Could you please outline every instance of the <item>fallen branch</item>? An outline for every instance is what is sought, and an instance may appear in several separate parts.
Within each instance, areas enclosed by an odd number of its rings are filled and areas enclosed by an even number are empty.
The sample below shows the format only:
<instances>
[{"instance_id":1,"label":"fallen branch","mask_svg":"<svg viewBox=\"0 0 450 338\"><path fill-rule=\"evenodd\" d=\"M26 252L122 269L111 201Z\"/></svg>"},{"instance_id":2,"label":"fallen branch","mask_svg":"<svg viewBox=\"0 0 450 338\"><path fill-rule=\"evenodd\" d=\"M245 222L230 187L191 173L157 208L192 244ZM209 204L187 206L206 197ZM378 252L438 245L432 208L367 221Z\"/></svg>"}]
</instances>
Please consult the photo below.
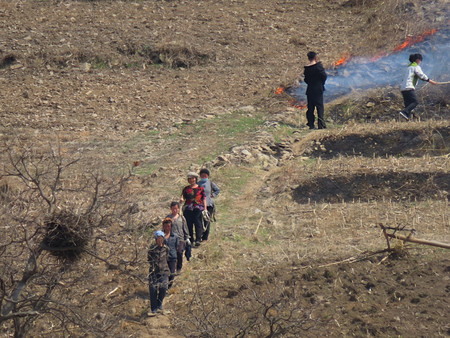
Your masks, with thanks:
<instances>
[{"instance_id":1,"label":"fallen branch","mask_svg":"<svg viewBox=\"0 0 450 338\"><path fill-rule=\"evenodd\" d=\"M317 268L321 268L340 264L347 263L354 263L366 260L376 255L386 252L390 250L385 249L374 252L367 252L367 251L356 257L350 257L346 259L339 261L322 265L317 266Z\"/></svg>"},{"instance_id":2,"label":"fallen branch","mask_svg":"<svg viewBox=\"0 0 450 338\"><path fill-rule=\"evenodd\" d=\"M256 236L258 232L260 226L263 218L263 217L262 215L258 223L258 224L254 233L254 236Z\"/></svg>"},{"instance_id":3,"label":"fallen branch","mask_svg":"<svg viewBox=\"0 0 450 338\"><path fill-rule=\"evenodd\" d=\"M352 257L339 261L322 265L319 265L318 268L328 267L329 266L336 265L344 263L353 263L357 261L357 258L353 257Z\"/></svg>"},{"instance_id":4,"label":"fallen branch","mask_svg":"<svg viewBox=\"0 0 450 338\"><path fill-rule=\"evenodd\" d=\"M388 247L389 251L390 249L388 238L393 238L398 239L404 241L421 244L450 249L450 244L434 241L425 240L412 237L412 234L408 235L409 236L398 235L394 233L392 234L387 232L385 227L381 224L379 224L388 243Z\"/></svg>"},{"instance_id":5,"label":"fallen branch","mask_svg":"<svg viewBox=\"0 0 450 338\"><path fill-rule=\"evenodd\" d=\"M415 243L422 244L439 247L443 248L450 249L450 244L434 241L425 240L416 238L393 234L387 234L388 237L394 238L405 241Z\"/></svg>"}]
</instances>

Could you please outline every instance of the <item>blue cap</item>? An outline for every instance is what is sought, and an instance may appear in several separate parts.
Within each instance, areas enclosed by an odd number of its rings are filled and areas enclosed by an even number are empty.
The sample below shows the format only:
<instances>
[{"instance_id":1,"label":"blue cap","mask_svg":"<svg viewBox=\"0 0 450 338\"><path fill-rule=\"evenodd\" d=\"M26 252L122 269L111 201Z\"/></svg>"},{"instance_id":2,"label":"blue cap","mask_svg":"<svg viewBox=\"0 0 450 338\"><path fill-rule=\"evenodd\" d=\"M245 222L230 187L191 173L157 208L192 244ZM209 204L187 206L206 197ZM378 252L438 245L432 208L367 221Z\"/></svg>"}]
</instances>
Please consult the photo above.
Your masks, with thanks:
<instances>
[{"instance_id":1,"label":"blue cap","mask_svg":"<svg viewBox=\"0 0 450 338\"><path fill-rule=\"evenodd\" d=\"M165 235L163 231L159 230L158 229L155 233L155 238L160 237L164 237L164 235Z\"/></svg>"}]
</instances>

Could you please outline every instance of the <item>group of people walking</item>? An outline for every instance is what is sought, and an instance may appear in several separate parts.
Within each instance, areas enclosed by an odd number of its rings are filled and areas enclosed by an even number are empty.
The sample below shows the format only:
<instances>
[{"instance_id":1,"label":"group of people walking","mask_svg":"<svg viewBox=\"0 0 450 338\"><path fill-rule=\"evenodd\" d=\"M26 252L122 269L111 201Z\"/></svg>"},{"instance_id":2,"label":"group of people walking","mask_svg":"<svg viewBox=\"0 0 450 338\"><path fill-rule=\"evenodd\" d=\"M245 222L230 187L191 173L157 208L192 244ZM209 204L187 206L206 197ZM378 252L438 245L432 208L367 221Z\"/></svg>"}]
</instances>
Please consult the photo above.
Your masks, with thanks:
<instances>
[{"instance_id":1,"label":"group of people walking","mask_svg":"<svg viewBox=\"0 0 450 338\"><path fill-rule=\"evenodd\" d=\"M199 173L191 172L187 174L188 185L183 188L179 201L175 201L170 204L171 213L164 218L161 230L157 230L154 234L155 241L148 251L148 260L150 264L149 279L151 310L150 316L156 315L158 311L162 311L162 303L168 289L172 286L175 275L181 271L183 263L183 253L189 261L192 249L200 246L202 242L208 240L210 232L211 220L214 216L214 199L220 192L220 188L209 179L210 173L208 169L204 168ZM326 128L324 113L323 95L327 75L315 52L308 52L307 56L309 61L304 70L304 80L307 85L306 93L308 102L306 115L307 119L307 126L311 129L315 129L315 120L314 111L317 110L318 120L318 129ZM405 109L400 112L400 116L408 120L411 118L413 109L417 106L418 102L415 92L415 87L418 79L434 84L438 84L426 76L420 67L422 59L422 54L410 54L409 59L410 63L405 73L402 83L401 92L404 99ZM183 215L180 211L180 207L183 203Z\"/></svg>"},{"instance_id":2,"label":"group of people walking","mask_svg":"<svg viewBox=\"0 0 450 338\"><path fill-rule=\"evenodd\" d=\"M198 173L188 171L187 178L189 184L183 188L179 201L173 201L170 205L171 212L162 220L162 229L154 232L154 242L148 250L148 260L150 264L149 277L150 304L151 308L150 316L155 316L158 312L163 310L162 304L168 289L172 286L175 276L180 273L183 265L183 254L189 261L192 247L199 247L203 241L209 240L211 221L215 216L215 204L214 200L220 193L219 187L209 179L210 173L208 169L204 168ZM181 214L180 205L183 205L182 209L183 213Z\"/></svg>"}]
</instances>

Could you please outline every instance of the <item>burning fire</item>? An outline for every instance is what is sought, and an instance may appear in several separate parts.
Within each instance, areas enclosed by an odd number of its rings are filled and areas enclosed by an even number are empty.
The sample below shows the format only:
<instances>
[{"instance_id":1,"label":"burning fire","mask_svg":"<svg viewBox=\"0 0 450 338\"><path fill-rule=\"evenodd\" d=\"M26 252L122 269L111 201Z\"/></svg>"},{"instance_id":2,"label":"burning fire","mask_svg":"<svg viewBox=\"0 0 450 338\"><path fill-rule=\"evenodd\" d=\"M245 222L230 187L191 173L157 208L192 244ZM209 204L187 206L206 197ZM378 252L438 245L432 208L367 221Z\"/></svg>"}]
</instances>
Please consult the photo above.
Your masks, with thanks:
<instances>
[{"instance_id":1,"label":"burning fire","mask_svg":"<svg viewBox=\"0 0 450 338\"><path fill-rule=\"evenodd\" d=\"M425 38L436 33L439 29L433 29L426 31L418 36L408 36L404 42L393 49L394 52L398 52L410 46L423 41ZM351 56L348 52L332 65L335 67L343 65L348 62L351 57ZM379 59L388 55L388 53L386 53L382 52L374 56L371 60L373 62L377 61Z\"/></svg>"},{"instance_id":2,"label":"burning fire","mask_svg":"<svg viewBox=\"0 0 450 338\"><path fill-rule=\"evenodd\" d=\"M408 36L404 42L395 48L394 47L394 51L398 52L411 45L421 42L428 36L435 34L438 30L437 29L434 29L427 31L422 34L418 36Z\"/></svg>"},{"instance_id":3,"label":"burning fire","mask_svg":"<svg viewBox=\"0 0 450 338\"><path fill-rule=\"evenodd\" d=\"M275 94L278 95L284 92L285 90L285 88L284 87L280 87L276 89Z\"/></svg>"},{"instance_id":4,"label":"burning fire","mask_svg":"<svg viewBox=\"0 0 450 338\"><path fill-rule=\"evenodd\" d=\"M289 101L290 105L295 108L299 109L303 109L307 108L307 104L303 101L300 101L298 100L293 99Z\"/></svg>"},{"instance_id":5,"label":"burning fire","mask_svg":"<svg viewBox=\"0 0 450 338\"><path fill-rule=\"evenodd\" d=\"M378 54L373 57L372 56L371 62L374 62L388 55L387 53L383 52L382 52Z\"/></svg>"},{"instance_id":6,"label":"burning fire","mask_svg":"<svg viewBox=\"0 0 450 338\"><path fill-rule=\"evenodd\" d=\"M290 99L289 102L290 106L299 109L303 109L307 107L306 102L297 100L295 99ZM285 92L285 87L278 87L275 91L276 96Z\"/></svg>"},{"instance_id":7,"label":"burning fire","mask_svg":"<svg viewBox=\"0 0 450 338\"><path fill-rule=\"evenodd\" d=\"M447 60L449 53L449 29L430 29L416 36L410 36L400 45L387 51L380 51L369 56L356 56L344 50L340 59L330 65L326 85L327 90L324 94L324 102L326 103L353 92L384 86L397 86L401 81L403 72L397 71L403 68L408 54L418 50L427 58L427 73L433 78L439 79L446 74L446 65L440 65ZM290 98L288 105L300 109L306 108L307 97L305 91L308 85L300 81L296 86L278 88L276 93L287 93ZM428 63L429 59L433 62Z\"/></svg>"},{"instance_id":8,"label":"burning fire","mask_svg":"<svg viewBox=\"0 0 450 338\"><path fill-rule=\"evenodd\" d=\"M343 56L337 61L333 64L335 67L345 64L350 58L351 57L349 53L347 53Z\"/></svg>"}]
</instances>

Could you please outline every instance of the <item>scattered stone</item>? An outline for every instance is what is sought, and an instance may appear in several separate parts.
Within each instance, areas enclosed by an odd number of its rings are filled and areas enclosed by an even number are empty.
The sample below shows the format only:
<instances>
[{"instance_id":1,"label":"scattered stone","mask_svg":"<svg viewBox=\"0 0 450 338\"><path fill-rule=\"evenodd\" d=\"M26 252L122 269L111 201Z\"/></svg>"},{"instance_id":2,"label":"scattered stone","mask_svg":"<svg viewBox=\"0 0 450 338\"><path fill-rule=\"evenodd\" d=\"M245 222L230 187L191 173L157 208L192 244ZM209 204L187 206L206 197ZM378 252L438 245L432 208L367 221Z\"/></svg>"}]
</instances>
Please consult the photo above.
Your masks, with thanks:
<instances>
[{"instance_id":1,"label":"scattered stone","mask_svg":"<svg viewBox=\"0 0 450 338\"><path fill-rule=\"evenodd\" d=\"M253 106L245 106L241 107L237 110L244 112L251 113L256 111L256 108Z\"/></svg>"}]
</instances>

